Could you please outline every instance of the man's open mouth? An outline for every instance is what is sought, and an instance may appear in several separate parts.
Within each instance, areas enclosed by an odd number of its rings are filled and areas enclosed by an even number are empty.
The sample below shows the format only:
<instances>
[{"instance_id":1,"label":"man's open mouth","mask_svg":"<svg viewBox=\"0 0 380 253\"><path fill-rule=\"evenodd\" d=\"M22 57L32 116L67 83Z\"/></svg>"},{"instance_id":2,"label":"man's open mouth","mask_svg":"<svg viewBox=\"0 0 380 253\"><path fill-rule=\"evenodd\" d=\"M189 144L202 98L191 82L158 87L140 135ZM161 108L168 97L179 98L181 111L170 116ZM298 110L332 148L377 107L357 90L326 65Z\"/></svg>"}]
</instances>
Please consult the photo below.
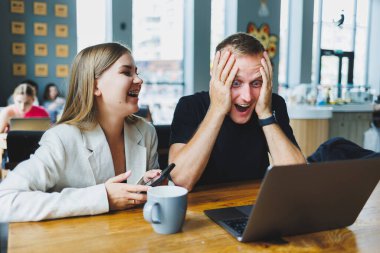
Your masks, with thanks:
<instances>
[{"instance_id":1,"label":"man's open mouth","mask_svg":"<svg viewBox=\"0 0 380 253\"><path fill-rule=\"evenodd\" d=\"M250 108L250 104L234 104L236 109L240 112L244 112L248 110Z\"/></svg>"}]
</instances>

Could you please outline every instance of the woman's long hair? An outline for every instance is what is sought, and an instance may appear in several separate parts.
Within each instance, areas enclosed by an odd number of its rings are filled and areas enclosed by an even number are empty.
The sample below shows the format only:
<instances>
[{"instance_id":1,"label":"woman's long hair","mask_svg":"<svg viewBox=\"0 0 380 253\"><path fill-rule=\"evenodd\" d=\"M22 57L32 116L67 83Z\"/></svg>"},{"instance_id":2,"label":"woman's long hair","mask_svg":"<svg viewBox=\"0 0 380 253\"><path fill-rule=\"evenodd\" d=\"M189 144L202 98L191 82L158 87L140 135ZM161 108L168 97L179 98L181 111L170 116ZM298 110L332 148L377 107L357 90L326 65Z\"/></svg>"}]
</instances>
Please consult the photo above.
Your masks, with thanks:
<instances>
[{"instance_id":1,"label":"woman's long hair","mask_svg":"<svg viewBox=\"0 0 380 253\"><path fill-rule=\"evenodd\" d=\"M77 126L80 130L88 130L93 128L97 124L96 117L96 108L94 100L95 80L101 76L103 72L113 65L123 54L131 54L131 51L125 46L118 43L104 43L83 49L75 58L72 65L67 98L64 110L61 118L57 124L63 124L63 123Z\"/></svg>"}]
</instances>

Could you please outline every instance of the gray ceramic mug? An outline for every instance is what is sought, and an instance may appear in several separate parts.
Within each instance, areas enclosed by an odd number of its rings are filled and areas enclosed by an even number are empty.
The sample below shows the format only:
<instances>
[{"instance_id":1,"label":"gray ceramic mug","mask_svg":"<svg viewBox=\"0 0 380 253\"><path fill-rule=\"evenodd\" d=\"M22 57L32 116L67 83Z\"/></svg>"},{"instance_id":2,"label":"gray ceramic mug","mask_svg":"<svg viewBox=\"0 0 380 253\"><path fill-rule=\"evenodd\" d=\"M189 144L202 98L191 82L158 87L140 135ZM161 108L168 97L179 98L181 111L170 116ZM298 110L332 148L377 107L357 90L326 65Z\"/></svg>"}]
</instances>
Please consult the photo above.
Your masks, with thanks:
<instances>
[{"instance_id":1,"label":"gray ceramic mug","mask_svg":"<svg viewBox=\"0 0 380 253\"><path fill-rule=\"evenodd\" d=\"M143 212L145 220L152 224L154 231L161 234L169 234L176 233L180 231L183 225L185 219L187 207L187 196L188 192L185 188L177 186L158 186L149 188L147 192L147 201L144 206Z\"/></svg>"}]
</instances>

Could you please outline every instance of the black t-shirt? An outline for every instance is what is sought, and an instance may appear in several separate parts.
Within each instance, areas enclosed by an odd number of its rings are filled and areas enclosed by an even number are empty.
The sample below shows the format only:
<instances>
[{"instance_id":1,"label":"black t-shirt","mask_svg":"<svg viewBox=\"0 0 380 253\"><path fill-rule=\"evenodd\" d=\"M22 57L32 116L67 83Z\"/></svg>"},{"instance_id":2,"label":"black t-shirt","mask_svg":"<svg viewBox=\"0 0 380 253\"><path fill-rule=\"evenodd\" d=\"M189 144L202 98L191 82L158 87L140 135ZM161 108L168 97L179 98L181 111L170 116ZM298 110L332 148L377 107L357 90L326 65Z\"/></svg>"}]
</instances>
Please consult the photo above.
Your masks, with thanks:
<instances>
[{"instance_id":1,"label":"black t-shirt","mask_svg":"<svg viewBox=\"0 0 380 253\"><path fill-rule=\"evenodd\" d=\"M269 165L268 154L268 146L263 132L258 123L257 113L253 113L251 118L246 124L237 124L233 122L229 116L226 116L220 130L207 165L197 185L227 182L254 179L262 179ZM193 95L182 97L176 107L171 128L170 145L176 143L187 143L195 133L207 113L210 103L209 92L200 92ZM272 110L275 110L277 122L286 135L294 144L298 146L294 137L293 132L289 124L289 119L284 99L276 94L272 94Z\"/></svg>"}]
</instances>

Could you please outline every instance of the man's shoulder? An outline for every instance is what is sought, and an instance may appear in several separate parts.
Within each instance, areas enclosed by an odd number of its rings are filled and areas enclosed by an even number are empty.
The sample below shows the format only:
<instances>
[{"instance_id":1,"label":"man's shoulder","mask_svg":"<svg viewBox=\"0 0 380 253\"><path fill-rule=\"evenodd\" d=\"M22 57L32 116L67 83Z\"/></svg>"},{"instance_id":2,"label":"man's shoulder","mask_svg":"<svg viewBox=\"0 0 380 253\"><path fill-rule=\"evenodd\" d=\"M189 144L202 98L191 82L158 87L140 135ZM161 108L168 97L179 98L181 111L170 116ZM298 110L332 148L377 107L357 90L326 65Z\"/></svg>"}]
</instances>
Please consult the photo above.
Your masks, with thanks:
<instances>
[{"instance_id":1,"label":"man's shoulder","mask_svg":"<svg viewBox=\"0 0 380 253\"><path fill-rule=\"evenodd\" d=\"M285 106L286 103L285 102L284 98L279 95L275 93L272 93L272 103L273 107L281 106Z\"/></svg>"},{"instance_id":2,"label":"man's shoulder","mask_svg":"<svg viewBox=\"0 0 380 253\"><path fill-rule=\"evenodd\" d=\"M180 99L177 105L176 112L180 114L185 113L185 114L189 114L201 116L201 118L205 115L210 105L210 100L209 93L204 91L200 92L198 92L191 95L185 96Z\"/></svg>"},{"instance_id":3,"label":"man's shoulder","mask_svg":"<svg viewBox=\"0 0 380 253\"><path fill-rule=\"evenodd\" d=\"M191 95L184 96L181 98L179 102L182 103L200 103L198 102L205 103L209 103L210 99L209 96L209 92L205 91L200 91L202 92L197 92Z\"/></svg>"}]
</instances>

